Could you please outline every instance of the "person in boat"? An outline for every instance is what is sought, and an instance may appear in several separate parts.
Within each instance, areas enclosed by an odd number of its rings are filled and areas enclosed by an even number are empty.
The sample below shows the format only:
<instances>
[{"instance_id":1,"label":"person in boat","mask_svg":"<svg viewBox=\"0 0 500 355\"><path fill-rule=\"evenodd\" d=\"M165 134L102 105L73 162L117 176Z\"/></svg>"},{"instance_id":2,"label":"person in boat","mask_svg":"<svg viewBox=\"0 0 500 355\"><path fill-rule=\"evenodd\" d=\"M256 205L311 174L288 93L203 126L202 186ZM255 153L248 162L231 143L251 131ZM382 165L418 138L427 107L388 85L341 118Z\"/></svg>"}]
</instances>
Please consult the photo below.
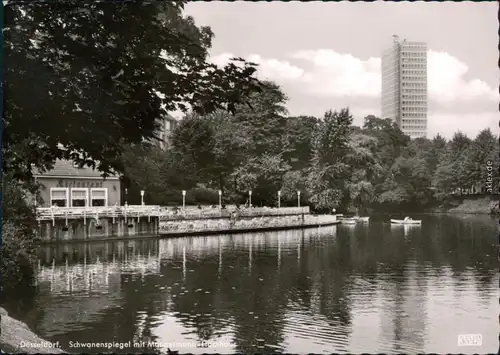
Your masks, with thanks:
<instances>
[{"instance_id":1,"label":"person in boat","mask_svg":"<svg viewBox=\"0 0 500 355\"><path fill-rule=\"evenodd\" d=\"M404 222L407 222L413 220L411 218L407 216L407 217L404 218Z\"/></svg>"}]
</instances>

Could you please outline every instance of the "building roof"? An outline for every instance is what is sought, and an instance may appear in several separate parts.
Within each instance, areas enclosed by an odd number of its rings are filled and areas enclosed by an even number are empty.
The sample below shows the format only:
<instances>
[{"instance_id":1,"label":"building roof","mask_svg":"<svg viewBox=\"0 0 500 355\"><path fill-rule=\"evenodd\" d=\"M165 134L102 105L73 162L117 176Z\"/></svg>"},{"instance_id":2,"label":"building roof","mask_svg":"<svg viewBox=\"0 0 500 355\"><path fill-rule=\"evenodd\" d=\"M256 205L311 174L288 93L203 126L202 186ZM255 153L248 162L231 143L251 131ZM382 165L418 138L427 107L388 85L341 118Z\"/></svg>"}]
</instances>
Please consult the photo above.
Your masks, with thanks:
<instances>
[{"instance_id":1,"label":"building roof","mask_svg":"<svg viewBox=\"0 0 500 355\"><path fill-rule=\"evenodd\" d=\"M56 160L55 164L53 169L42 174L38 172L35 172L35 176L39 177L43 176L50 177L80 177L87 178L91 177L102 178L102 172L93 169L89 167L85 167L79 168L73 166L73 162L68 160ZM117 179L117 176L108 176L107 179Z\"/></svg>"}]
</instances>

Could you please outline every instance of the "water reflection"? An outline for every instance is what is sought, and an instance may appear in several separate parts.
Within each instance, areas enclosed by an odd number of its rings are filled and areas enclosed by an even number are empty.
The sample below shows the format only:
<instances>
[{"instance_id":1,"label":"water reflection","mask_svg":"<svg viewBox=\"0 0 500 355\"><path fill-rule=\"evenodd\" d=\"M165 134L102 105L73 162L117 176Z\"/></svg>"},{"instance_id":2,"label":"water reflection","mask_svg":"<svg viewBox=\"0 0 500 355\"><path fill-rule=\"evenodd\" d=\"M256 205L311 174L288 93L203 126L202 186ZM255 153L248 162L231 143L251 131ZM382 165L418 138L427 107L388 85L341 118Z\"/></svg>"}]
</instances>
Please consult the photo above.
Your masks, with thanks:
<instances>
[{"instance_id":1,"label":"water reflection","mask_svg":"<svg viewBox=\"0 0 500 355\"><path fill-rule=\"evenodd\" d=\"M342 226L281 232L103 243L46 247L41 252L38 281L39 291L31 305L14 312L45 338L66 344L70 341L110 342L149 341L164 343L180 342L193 343L203 340L219 341L219 347L175 349L182 352L259 353L273 352L316 353L421 353L426 352L449 353L489 353L497 350L496 318L497 306L493 248L496 230L496 221L482 218L423 217L423 226L406 229L375 221L369 224L346 228ZM482 332L484 346L480 348L457 348L457 334ZM166 348L151 349L145 346L133 352L166 352ZM72 349L88 352L107 351L107 349ZM116 352L127 353L132 349L110 349Z\"/></svg>"}]
</instances>

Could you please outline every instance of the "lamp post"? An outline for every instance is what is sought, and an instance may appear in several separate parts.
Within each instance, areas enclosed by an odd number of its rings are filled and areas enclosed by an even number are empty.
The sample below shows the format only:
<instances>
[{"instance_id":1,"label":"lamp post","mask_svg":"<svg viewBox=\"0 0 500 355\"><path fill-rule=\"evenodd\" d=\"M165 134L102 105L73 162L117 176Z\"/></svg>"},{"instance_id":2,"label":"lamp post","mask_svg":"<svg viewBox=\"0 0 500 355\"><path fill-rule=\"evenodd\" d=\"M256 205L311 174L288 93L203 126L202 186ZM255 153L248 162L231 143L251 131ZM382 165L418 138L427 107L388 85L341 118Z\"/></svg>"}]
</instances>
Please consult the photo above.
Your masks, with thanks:
<instances>
[{"instance_id":1,"label":"lamp post","mask_svg":"<svg viewBox=\"0 0 500 355\"><path fill-rule=\"evenodd\" d=\"M298 206L300 209L300 196L301 192L299 191L297 191L298 202Z\"/></svg>"},{"instance_id":2,"label":"lamp post","mask_svg":"<svg viewBox=\"0 0 500 355\"><path fill-rule=\"evenodd\" d=\"M145 191L143 190L140 191L141 199L141 205L144 206L144 195Z\"/></svg>"},{"instance_id":3,"label":"lamp post","mask_svg":"<svg viewBox=\"0 0 500 355\"><path fill-rule=\"evenodd\" d=\"M34 195L34 204L35 210L36 212L37 204L37 195L38 189L37 189ZM37 178L36 176L34 177L35 185L37 185Z\"/></svg>"},{"instance_id":4,"label":"lamp post","mask_svg":"<svg viewBox=\"0 0 500 355\"><path fill-rule=\"evenodd\" d=\"M124 205L127 205L128 203L128 197L127 199L128 195L128 188L125 188L125 198Z\"/></svg>"},{"instance_id":5,"label":"lamp post","mask_svg":"<svg viewBox=\"0 0 500 355\"><path fill-rule=\"evenodd\" d=\"M278 192L278 209L280 209L280 204L281 194L281 190L278 190L277 194Z\"/></svg>"},{"instance_id":6,"label":"lamp post","mask_svg":"<svg viewBox=\"0 0 500 355\"><path fill-rule=\"evenodd\" d=\"M249 190L248 195L249 193L249 208L251 208L252 204L251 202L252 190Z\"/></svg>"},{"instance_id":7,"label":"lamp post","mask_svg":"<svg viewBox=\"0 0 500 355\"><path fill-rule=\"evenodd\" d=\"M183 205L183 210L185 213L185 204L186 190L182 190L182 194L183 200L182 198L183 203L182 201Z\"/></svg>"},{"instance_id":8,"label":"lamp post","mask_svg":"<svg viewBox=\"0 0 500 355\"><path fill-rule=\"evenodd\" d=\"M222 190L220 190L218 191L219 195L219 208L221 211L222 207Z\"/></svg>"}]
</instances>

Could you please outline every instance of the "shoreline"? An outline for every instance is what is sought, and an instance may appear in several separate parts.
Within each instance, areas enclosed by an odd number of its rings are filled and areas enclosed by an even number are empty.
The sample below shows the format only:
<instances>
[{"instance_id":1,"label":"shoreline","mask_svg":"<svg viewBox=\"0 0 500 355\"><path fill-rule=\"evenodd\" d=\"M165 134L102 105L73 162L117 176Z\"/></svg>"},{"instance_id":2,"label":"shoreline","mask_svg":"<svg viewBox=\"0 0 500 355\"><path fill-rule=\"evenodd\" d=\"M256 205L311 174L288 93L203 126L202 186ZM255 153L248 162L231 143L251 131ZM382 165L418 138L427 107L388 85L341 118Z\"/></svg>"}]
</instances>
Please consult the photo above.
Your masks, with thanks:
<instances>
[{"instance_id":1,"label":"shoreline","mask_svg":"<svg viewBox=\"0 0 500 355\"><path fill-rule=\"evenodd\" d=\"M278 231L289 230L306 229L324 227L340 224L340 221L330 221L332 222L321 223L317 223L302 225L272 226L261 228L258 227L252 228L209 230L178 231L174 232L159 232L155 235L136 235L124 237L106 237L98 238L80 239L45 241L40 241L40 245L51 245L63 243L66 244L76 243L99 242L122 241L131 240L164 239L191 236L213 235L226 234L244 234L262 232Z\"/></svg>"}]
</instances>

